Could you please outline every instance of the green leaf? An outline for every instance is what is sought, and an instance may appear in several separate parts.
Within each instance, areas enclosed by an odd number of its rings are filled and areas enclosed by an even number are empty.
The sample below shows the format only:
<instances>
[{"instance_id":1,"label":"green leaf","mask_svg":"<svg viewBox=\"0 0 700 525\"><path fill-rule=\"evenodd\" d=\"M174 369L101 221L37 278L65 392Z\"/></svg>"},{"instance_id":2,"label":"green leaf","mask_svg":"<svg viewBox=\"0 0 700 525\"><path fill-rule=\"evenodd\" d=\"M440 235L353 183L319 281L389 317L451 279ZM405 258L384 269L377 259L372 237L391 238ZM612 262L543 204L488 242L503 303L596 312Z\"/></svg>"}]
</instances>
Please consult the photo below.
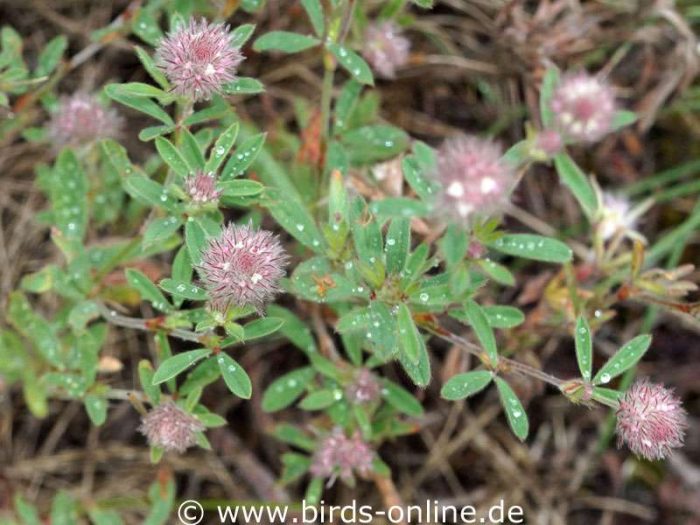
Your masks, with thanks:
<instances>
[{"instance_id":1,"label":"green leaf","mask_svg":"<svg viewBox=\"0 0 700 525\"><path fill-rule=\"evenodd\" d=\"M307 386L314 376L316 372L310 367L304 367L285 374L274 381L266 390L263 396L262 403L262 409L266 412L276 412L292 404L305 391Z\"/></svg>"},{"instance_id":2,"label":"green leaf","mask_svg":"<svg viewBox=\"0 0 700 525\"><path fill-rule=\"evenodd\" d=\"M298 317L289 310L278 305L271 304L268 308L268 314L281 319L285 322L280 329L282 334L294 345L305 353L312 353L317 351L315 341L308 326Z\"/></svg>"},{"instance_id":3,"label":"green leaf","mask_svg":"<svg viewBox=\"0 0 700 525\"><path fill-rule=\"evenodd\" d=\"M199 223L193 220L188 220L185 225L185 242L189 253L190 259L194 265L199 264L203 252L208 245L207 234Z\"/></svg>"},{"instance_id":4,"label":"green leaf","mask_svg":"<svg viewBox=\"0 0 700 525\"><path fill-rule=\"evenodd\" d=\"M245 332L244 341L248 341L261 338L269 335L279 330L284 325L284 321L285 320L273 317L267 317L258 319L246 324L244 328Z\"/></svg>"},{"instance_id":5,"label":"green leaf","mask_svg":"<svg viewBox=\"0 0 700 525\"><path fill-rule=\"evenodd\" d=\"M53 525L72 525L79 522L76 502L65 492L61 491L55 496L51 506L50 518L49 522Z\"/></svg>"},{"instance_id":6,"label":"green leaf","mask_svg":"<svg viewBox=\"0 0 700 525\"><path fill-rule=\"evenodd\" d=\"M583 211L590 221L595 215L598 208L598 202L596 194L591 183L571 157L565 153L561 153L555 156L554 161L557 172L562 183L569 188L572 193L579 203Z\"/></svg>"},{"instance_id":7,"label":"green leaf","mask_svg":"<svg viewBox=\"0 0 700 525\"><path fill-rule=\"evenodd\" d=\"M253 45L253 49L258 52L269 51L280 51L286 53L296 53L318 45L322 42L315 37L284 31L271 31L257 38Z\"/></svg>"},{"instance_id":8,"label":"green leaf","mask_svg":"<svg viewBox=\"0 0 700 525\"><path fill-rule=\"evenodd\" d=\"M431 369L429 356L424 342L422 338L419 339L422 343L419 349L419 358L416 364L406 357L404 353L399 353L399 360L404 370L416 386L424 387L429 384L431 377Z\"/></svg>"},{"instance_id":9,"label":"green leaf","mask_svg":"<svg viewBox=\"0 0 700 525\"><path fill-rule=\"evenodd\" d=\"M275 437L279 440L292 445L305 451L312 452L316 449L316 441L308 436L308 435L299 428L291 424L282 423L275 426L273 433Z\"/></svg>"},{"instance_id":10,"label":"green leaf","mask_svg":"<svg viewBox=\"0 0 700 525\"><path fill-rule=\"evenodd\" d=\"M498 352L495 338L491 327L483 310L477 303L472 300L468 300L465 304L464 312L469 323L476 335L482 347L488 356L491 365L494 366L498 363Z\"/></svg>"},{"instance_id":11,"label":"green leaf","mask_svg":"<svg viewBox=\"0 0 700 525\"><path fill-rule=\"evenodd\" d=\"M92 423L96 426L101 426L106 421L108 404L107 400L104 396L100 396L95 394L88 394L85 398L84 403L86 411Z\"/></svg>"},{"instance_id":12,"label":"green leaf","mask_svg":"<svg viewBox=\"0 0 700 525\"><path fill-rule=\"evenodd\" d=\"M613 406L619 402L620 398L624 395L623 392L601 387L594 387L593 390L592 398L597 401L608 405L609 406Z\"/></svg>"},{"instance_id":13,"label":"green leaf","mask_svg":"<svg viewBox=\"0 0 700 525\"><path fill-rule=\"evenodd\" d=\"M406 219L393 219L387 231L385 248L387 272L395 274L401 273L404 269L410 248L411 240L410 220Z\"/></svg>"},{"instance_id":14,"label":"green leaf","mask_svg":"<svg viewBox=\"0 0 700 525\"><path fill-rule=\"evenodd\" d=\"M177 354L164 360L157 369L153 377L152 384L157 385L175 377L182 372L193 365L197 362L211 354L211 350L207 349L198 349Z\"/></svg>"},{"instance_id":15,"label":"green leaf","mask_svg":"<svg viewBox=\"0 0 700 525\"><path fill-rule=\"evenodd\" d=\"M72 329L75 334L83 334L88 323L100 316L100 311L98 306L95 301L89 300L77 303L70 311L68 317L68 321Z\"/></svg>"},{"instance_id":16,"label":"green leaf","mask_svg":"<svg viewBox=\"0 0 700 525\"><path fill-rule=\"evenodd\" d=\"M191 132L184 127L181 132L182 143L179 150L187 165L190 169L190 173L201 170L204 168L205 163L202 151L197 140Z\"/></svg>"},{"instance_id":17,"label":"green leaf","mask_svg":"<svg viewBox=\"0 0 700 525\"><path fill-rule=\"evenodd\" d=\"M393 126L378 124L374 124L350 130L344 133L340 138L342 144L346 147L352 163L356 165L367 165L392 158L402 152L408 147L409 141L408 135L400 129Z\"/></svg>"},{"instance_id":18,"label":"green leaf","mask_svg":"<svg viewBox=\"0 0 700 525\"><path fill-rule=\"evenodd\" d=\"M311 464L311 458L304 455L290 452L282 454L283 471L279 482L286 485L299 479L308 471Z\"/></svg>"},{"instance_id":19,"label":"green leaf","mask_svg":"<svg viewBox=\"0 0 700 525\"><path fill-rule=\"evenodd\" d=\"M222 196L234 198L241 197L253 197L261 194L266 187L256 181L244 179L236 179L223 182L219 184L220 191Z\"/></svg>"},{"instance_id":20,"label":"green leaf","mask_svg":"<svg viewBox=\"0 0 700 525\"><path fill-rule=\"evenodd\" d=\"M216 359L223 378L230 391L243 399L249 399L252 394L252 387L250 379L248 375L242 367L232 358L227 354L222 352L217 355Z\"/></svg>"},{"instance_id":21,"label":"green leaf","mask_svg":"<svg viewBox=\"0 0 700 525\"><path fill-rule=\"evenodd\" d=\"M119 84L109 84L104 89L105 93L112 99L137 111L144 113L169 126L174 126L173 120L158 104L147 98L128 95L119 90Z\"/></svg>"},{"instance_id":22,"label":"green leaf","mask_svg":"<svg viewBox=\"0 0 700 525\"><path fill-rule=\"evenodd\" d=\"M37 58L37 65L34 74L35 77L42 77L49 76L56 68L60 62L64 52L68 44L68 39L63 35L59 35L48 42Z\"/></svg>"},{"instance_id":23,"label":"green leaf","mask_svg":"<svg viewBox=\"0 0 700 525\"><path fill-rule=\"evenodd\" d=\"M476 262L482 271L489 277L500 284L507 286L513 286L515 283L515 278L511 272L504 266L487 258L477 260Z\"/></svg>"},{"instance_id":24,"label":"green leaf","mask_svg":"<svg viewBox=\"0 0 700 525\"><path fill-rule=\"evenodd\" d=\"M312 250L322 254L325 247L325 242L319 229L308 211L301 203L294 199L285 198L281 195L270 202L267 206L271 214L280 225L291 235L300 242Z\"/></svg>"},{"instance_id":25,"label":"green leaf","mask_svg":"<svg viewBox=\"0 0 700 525\"><path fill-rule=\"evenodd\" d=\"M142 298L148 301L158 310L166 312L170 312L174 309L155 284L143 273L133 268L129 268L125 270L126 278L130 285L138 291Z\"/></svg>"},{"instance_id":26,"label":"green leaf","mask_svg":"<svg viewBox=\"0 0 700 525\"><path fill-rule=\"evenodd\" d=\"M362 328L363 332L362 335L366 338L365 344L370 347L374 355L383 360L388 360L396 354L397 350L397 334L398 332L396 319L387 305L380 301L371 301L364 319L359 321L359 324L363 324Z\"/></svg>"},{"instance_id":27,"label":"green leaf","mask_svg":"<svg viewBox=\"0 0 700 525\"><path fill-rule=\"evenodd\" d=\"M177 149L169 140L162 137L157 137L155 140L155 145L157 150L161 157L179 177L184 179L193 171Z\"/></svg>"},{"instance_id":28,"label":"green leaf","mask_svg":"<svg viewBox=\"0 0 700 525\"><path fill-rule=\"evenodd\" d=\"M314 31L319 38L323 37L325 25L324 20L324 12L320 0L301 0L301 3L308 15L314 30Z\"/></svg>"},{"instance_id":29,"label":"green leaf","mask_svg":"<svg viewBox=\"0 0 700 525\"><path fill-rule=\"evenodd\" d=\"M569 247L559 240L532 234L508 234L500 237L495 241L488 245L498 251L510 255L540 261L558 263L565 263L571 261L573 257L573 253Z\"/></svg>"},{"instance_id":30,"label":"green leaf","mask_svg":"<svg viewBox=\"0 0 700 525\"><path fill-rule=\"evenodd\" d=\"M88 514L93 525L123 525L124 523L116 510L104 509L94 507L89 509L88 510Z\"/></svg>"},{"instance_id":31,"label":"green leaf","mask_svg":"<svg viewBox=\"0 0 700 525\"><path fill-rule=\"evenodd\" d=\"M334 133L337 134L347 129L351 117L363 88L363 85L350 78L341 91L335 103L334 126Z\"/></svg>"},{"instance_id":32,"label":"green leaf","mask_svg":"<svg viewBox=\"0 0 700 525\"><path fill-rule=\"evenodd\" d=\"M266 136L265 132L260 134L251 136L238 145L234 153L227 162L221 174L220 179L223 182L242 175L257 157L265 141Z\"/></svg>"},{"instance_id":33,"label":"green leaf","mask_svg":"<svg viewBox=\"0 0 700 525\"><path fill-rule=\"evenodd\" d=\"M237 78L223 87L224 94L233 95L257 94L265 92L265 88L262 82L256 79L248 77L237 77Z\"/></svg>"},{"instance_id":34,"label":"green leaf","mask_svg":"<svg viewBox=\"0 0 700 525\"><path fill-rule=\"evenodd\" d=\"M172 132L175 128L174 126L164 125L159 125L157 126L152 126L144 128L139 132L138 136L139 140L146 142L150 141L158 137Z\"/></svg>"},{"instance_id":35,"label":"green leaf","mask_svg":"<svg viewBox=\"0 0 700 525\"><path fill-rule=\"evenodd\" d=\"M551 103L554 91L559 82L559 72L556 67L549 67L545 72L540 92L540 114L544 128L551 128L554 124L554 115L551 107Z\"/></svg>"},{"instance_id":36,"label":"green leaf","mask_svg":"<svg viewBox=\"0 0 700 525\"><path fill-rule=\"evenodd\" d=\"M427 203L406 197L389 197L372 202L369 207L372 212L381 219L386 218L398 218L419 217L427 215L430 210Z\"/></svg>"},{"instance_id":37,"label":"green leaf","mask_svg":"<svg viewBox=\"0 0 700 525\"><path fill-rule=\"evenodd\" d=\"M42 357L52 364L63 370L62 352L60 343L48 322L40 315L33 311L29 302L23 292L15 291L10 294L7 310L7 319L15 328L18 332L31 341Z\"/></svg>"},{"instance_id":38,"label":"green leaf","mask_svg":"<svg viewBox=\"0 0 700 525\"><path fill-rule=\"evenodd\" d=\"M363 84L370 85L374 85L374 80L371 69L363 58L353 51L337 43L329 43L327 46L328 50L333 54L343 68L347 70L350 75L357 81Z\"/></svg>"},{"instance_id":39,"label":"green leaf","mask_svg":"<svg viewBox=\"0 0 700 525\"><path fill-rule=\"evenodd\" d=\"M55 265L49 265L36 272L24 276L21 280L20 285L22 289L34 293L45 293L53 288L59 276L59 268Z\"/></svg>"},{"instance_id":40,"label":"green leaf","mask_svg":"<svg viewBox=\"0 0 700 525\"><path fill-rule=\"evenodd\" d=\"M239 123L237 122L233 124L220 134L211 150L210 155L203 170L207 172L216 172L229 153L237 137L239 129Z\"/></svg>"},{"instance_id":41,"label":"green leaf","mask_svg":"<svg viewBox=\"0 0 700 525\"><path fill-rule=\"evenodd\" d=\"M382 396L385 401L398 411L413 417L419 417L423 415L424 411L420 402L409 392L400 386L386 379L382 379Z\"/></svg>"},{"instance_id":42,"label":"green leaf","mask_svg":"<svg viewBox=\"0 0 700 525\"><path fill-rule=\"evenodd\" d=\"M412 0L414 4L415 4L420 7L426 9L430 9L432 8L434 4L434 0Z\"/></svg>"},{"instance_id":43,"label":"green leaf","mask_svg":"<svg viewBox=\"0 0 700 525\"><path fill-rule=\"evenodd\" d=\"M425 176L424 170L413 156L408 156L403 158L402 163L402 169L405 180L422 200L428 202L432 201L439 186L433 180Z\"/></svg>"},{"instance_id":44,"label":"green leaf","mask_svg":"<svg viewBox=\"0 0 700 525\"><path fill-rule=\"evenodd\" d=\"M231 47L236 48L241 48L248 40L252 35L254 31L256 26L253 24L244 24L239 26L231 32L230 37L230 43Z\"/></svg>"},{"instance_id":45,"label":"green leaf","mask_svg":"<svg viewBox=\"0 0 700 525\"><path fill-rule=\"evenodd\" d=\"M522 441L526 439L529 432L529 423L527 415L519 399L507 382L497 376L495 380L499 393L501 403L506 413L508 422L514 434Z\"/></svg>"},{"instance_id":46,"label":"green leaf","mask_svg":"<svg viewBox=\"0 0 700 525\"><path fill-rule=\"evenodd\" d=\"M21 520L21 525L42 525L42 522L35 507L23 499L19 492L14 495L14 505L18 516ZM7 524L11 525L11 522Z\"/></svg>"},{"instance_id":47,"label":"green leaf","mask_svg":"<svg viewBox=\"0 0 700 525\"><path fill-rule=\"evenodd\" d=\"M175 216L152 219L146 229L143 236L143 245L146 247L156 244L169 238L177 232L182 224L180 220Z\"/></svg>"},{"instance_id":48,"label":"green leaf","mask_svg":"<svg viewBox=\"0 0 700 525\"><path fill-rule=\"evenodd\" d=\"M479 392L491 383L493 377L493 373L489 371L470 371L470 372L458 374L450 378L443 386L441 390L441 395L444 399L453 400L460 400L471 396Z\"/></svg>"},{"instance_id":49,"label":"green leaf","mask_svg":"<svg viewBox=\"0 0 700 525\"><path fill-rule=\"evenodd\" d=\"M409 308L405 303L401 303L398 307L397 320L399 335L399 350L404 355L413 363L417 363L420 357L420 353L425 344L415 325Z\"/></svg>"},{"instance_id":50,"label":"green leaf","mask_svg":"<svg viewBox=\"0 0 700 525\"><path fill-rule=\"evenodd\" d=\"M81 241L87 229L88 214L87 205L87 199L88 185L87 178L78 161L73 151L69 149L63 149L56 162L54 173L55 180L51 186L50 197L54 211L53 216L54 224L61 232L67 240Z\"/></svg>"},{"instance_id":51,"label":"green leaf","mask_svg":"<svg viewBox=\"0 0 700 525\"><path fill-rule=\"evenodd\" d=\"M161 396L160 388L154 385L153 382L154 371L150 362L144 359L139 362L138 367L138 373L141 386L144 392L152 404L156 405L159 403Z\"/></svg>"},{"instance_id":52,"label":"green leaf","mask_svg":"<svg viewBox=\"0 0 700 525\"><path fill-rule=\"evenodd\" d=\"M622 110L616 112L613 117L612 126L612 130L618 130L633 124L638 120L638 115L632 111Z\"/></svg>"},{"instance_id":53,"label":"green leaf","mask_svg":"<svg viewBox=\"0 0 700 525\"><path fill-rule=\"evenodd\" d=\"M342 393L340 390L328 389L322 389L309 394L299 403L299 407L304 410L322 410L332 405L341 399L342 399Z\"/></svg>"},{"instance_id":54,"label":"green leaf","mask_svg":"<svg viewBox=\"0 0 700 525\"><path fill-rule=\"evenodd\" d=\"M496 328L506 329L515 327L523 323L526 318L520 309L514 307L498 305L492 305L481 307L484 313L490 326Z\"/></svg>"},{"instance_id":55,"label":"green leaf","mask_svg":"<svg viewBox=\"0 0 700 525\"><path fill-rule=\"evenodd\" d=\"M33 416L41 419L48 415L48 403L46 389L33 372L28 371L23 374L22 383L23 398L29 410Z\"/></svg>"},{"instance_id":56,"label":"green leaf","mask_svg":"<svg viewBox=\"0 0 700 525\"><path fill-rule=\"evenodd\" d=\"M160 281L159 286L173 296L191 300L203 301L207 299L207 293L204 289L189 282L180 281L166 278Z\"/></svg>"},{"instance_id":57,"label":"green leaf","mask_svg":"<svg viewBox=\"0 0 700 525\"><path fill-rule=\"evenodd\" d=\"M592 334L588 323L584 316L580 316L577 321L574 336L576 353L578 364L582 377L586 381L590 381L592 372Z\"/></svg>"},{"instance_id":58,"label":"green leaf","mask_svg":"<svg viewBox=\"0 0 700 525\"><path fill-rule=\"evenodd\" d=\"M115 84L110 85L112 90L127 96L134 97L143 97L150 98L167 99L171 97L168 93L152 85L138 82L130 82L132 83Z\"/></svg>"},{"instance_id":59,"label":"green leaf","mask_svg":"<svg viewBox=\"0 0 700 525\"><path fill-rule=\"evenodd\" d=\"M154 81L160 85L164 90L168 90L170 87L166 77L156 65L153 59L144 49L139 46L135 46L134 49L141 63Z\"/></svg>"},{"instance_id":60,"label":"green leaf","mask_svg":"<svg viewBox=\"0 0 700 525\"><path fill-rule=\"evenodd\" d=\"M133 31L141 40L153 46L157 46L164 36L152 11L147 9L138 9L131 25Z\"/></svg>"},{"instance_id":61,"label":"green leaf","mask_svg":"<svg viewBox=\"0 0 700 525\"><path fill-rule=\"evenodd\" d=\"M125 191L135 199L149 205L161 207L167 210L175 213L179 212L179 208L178 204L173 197L169 195L166 189L158 183L141 174L133 174L124 179L123 183Z\"/></svg>"},{"instance_id":62,"label":"green leaf","mask_svg":"<svg viewBox=\"0 0 700 525\"><path fill-rule=\"evenodd\" d=\"M603 366L594 377L593 382L595 385L606 384L611 380L624 372L636 364L648 349L653 338L649 335L639 335L627 343L616 352Z\"/></svg>"}]
</instances>

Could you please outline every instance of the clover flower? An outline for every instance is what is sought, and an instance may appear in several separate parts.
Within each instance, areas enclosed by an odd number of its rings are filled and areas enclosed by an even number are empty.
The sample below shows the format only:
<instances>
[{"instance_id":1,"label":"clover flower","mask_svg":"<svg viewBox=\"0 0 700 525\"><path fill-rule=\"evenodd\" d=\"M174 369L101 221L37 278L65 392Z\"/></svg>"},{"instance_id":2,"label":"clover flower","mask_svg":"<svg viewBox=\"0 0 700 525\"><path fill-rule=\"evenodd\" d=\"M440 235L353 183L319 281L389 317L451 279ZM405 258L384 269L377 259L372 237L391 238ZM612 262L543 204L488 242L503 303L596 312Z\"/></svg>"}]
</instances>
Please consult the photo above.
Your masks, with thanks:
<instances>
[{"instance_id":1,"label":"clover flower","mask_svg":"<svg viewBox=\"0 0 700 525\"><path fill-rule=\"evenodd\" d=\"M322 478L330 478L331 484L338 475L344 482L351 483L354 479L355 473L365 476L372 472L372 464L374 457L374 452L370 445L365 442L357 431L352 437L347 437L342 429L337 428L321 442L312 459L310 470L314 476Z\"/></svg>"},{"instance_id":2,"label":"clover flower","mask_svg":"<svg viewBox=\"0 0 700 525\"><path fill-rule=\"evenodd\" d=\"M188 448L196 444L198 432L202 432L205 428L201 422L172 402L167 402L155 407L144 416L139 430L146 436L150 446L162 448L167 451L183 452Z\"/></svg>"},{"instance_id":3,"label":"clover flower","mask_svg":"<svg viewBox=\"0 0 700 525\"><path fill-rule=\"evenodd\" d=\"M220 193L217 189L217 176L213 173L198 172L193 175L185 179L185 190L193 202L200 204L213 203L218 201Z\"/></svg>"},{"instance_id":4,"label":"clover flower","mask_svg":"<svg viewBox=\"0 0 700 525\"><path fill-rule=\"evenodd\" d=\"M239 307L252 306L261 314L265 305L280 291L279 281L284 275L288 257L276 236L268 231L254 229L250 226L230 224L225 227L220 235L211 241L203 253L201 262L197 267L214 309L225 310L231 305Z\"/></svg>"},{"instance_id":5,"label":"clover flower","mask_svg":"<svg viewBox=\"0 0 700 525\"><path fill-rule=\"evenodd\" d=\"M381 393L381 388L377 380L369 369L361 368L356 375L353 382L348 385L345 391L347 399L352 403L363 404L377 400Z\"/></svg>"},{"instance_id":6,"label":"clover flower","mask_svg":"<svg viewBox=\"0 0 700 525\"><path fill-rule=\"evenodd\" d=\"M597 218L597 230L602 239L607 241L618 236L621 238L628 238L639 241L646 245L646 240L643 235L636 231L635 227L639 218L652 206L653 201L649 199L635 206L624 196L603 192L596 184L594 187L598 195L599 202L601 203Z\"/></svg>"},{"instance_id":7,"label":"clover flower","mask_svg":"<svg viewBox=\"0 0 700 525\"><path fill-rule=\"evenodd\" d=\"M571 141L589 143L598 141L613 130L613 120L616 109L615 95L612 87L603 80L585 73L578 73L564 76L552 95L551 107L558 129L566 139Z\"/></svg>"},{"instance_id":8,"label":"clover flower","mask_svg":"<svg viewBox=\"0 0 700 525\"><path fill-rule=\"evenodd\" d=\"M208 100L216 93L220 93L225 85L235 79L238 66L245 59L239 49L233 47L228 25L221 23L209 23L204 19L197 21L192 17L188 24L179 26L172 31L160 42L155 55L157 65L163 70L168 79L173 85L173 90L176 94L188 97L194 101Z\"/></svg>"},{"instance_id":9,"label":"clover flower","mask_svg":"<svg viewBox=\"0 0 700 525\"><path fill-rule=\"evenodd\" d=\"M391 79L395 77L396 69L406 64L409 56L410 41L402 35L400 28L394 22L383 22L378 24L373 24L367 27L364 37L364 46L362 52L365 58L380 77Z\"/></svg>"},{"instance_id":10,"label":"clover flower","mask_svg":"<svg viewBox=\"0 0 700 525\"><path fill-rule=\"evenodd\" d=\"M681 404L680 399L670 390L661 385L652 383L645 379L641 379L634 383L621 398L617 412L616 432L618 436L618 447L625 443L633 453L651 460L657 460L667 457L673 449L682 446L687 425L687 415Z\"/></svg>"},{"instance_id":11,"label":"clover flower","mask_svg":"<svg viewBox=\"0 0 700 525\"><path fill-rule=\"evenodd\" d=\"M439 205L440 211L457 222L467 222L475 214L489 214L499 211L507 202L509 193L514 181L513 169L502 159L502 150L496 143L472 136L459 136L448 140L439 148L436 175L442 186Z\"/></svg>"},{"instance_id":12,"label":"clover flower","mask_svg":"<svg viewBox=\"0 0 700 525\"><path fill-rule=\"evenodd\" d=\"M61 97L57 111L52 116L48 126L48 134L52 142L59 147L68 145L78 146L90 143L96 140L117 137L123 125L123 120L115 110L102 105L96 96L82 92L78 92L70 96Z\"/></svg>"}]
</instances>

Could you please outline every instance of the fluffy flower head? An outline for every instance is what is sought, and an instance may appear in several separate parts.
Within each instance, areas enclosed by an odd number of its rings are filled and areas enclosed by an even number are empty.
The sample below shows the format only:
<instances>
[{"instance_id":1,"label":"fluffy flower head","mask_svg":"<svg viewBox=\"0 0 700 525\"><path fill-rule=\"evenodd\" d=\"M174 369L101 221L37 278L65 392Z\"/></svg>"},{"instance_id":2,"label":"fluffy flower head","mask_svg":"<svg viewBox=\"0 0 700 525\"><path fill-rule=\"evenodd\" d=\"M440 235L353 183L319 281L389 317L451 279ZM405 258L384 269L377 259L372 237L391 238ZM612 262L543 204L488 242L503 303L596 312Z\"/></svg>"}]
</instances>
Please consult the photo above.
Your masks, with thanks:
<instances>
[{"instance_id":1,"label":"fluffy flower head","mask_svg":"<svg viewBox=\"0 0 700 525\"><path fill-rule=\"evenodd\" d=\"M442 186L442 191L439 204L440 210L458 222L468 221L474 214L493 213L506 203L514 178L513 172L503 159L501 148L494 142L471 136L460 136L447 140L438 151L437 176Z\"/></svg>"},{"instance_id":2,"label":"fluffy flower head","mask_svg":"<svg viewBox=\"0 0 700 525\"><path fill-rule=\"evenodd\" d=\"M381 391L380 385L370 370L363 368L355 375L354 381L346 387L346 396L350 402L358 404L363 404L371 402L379 398Z\"/></svg>"},{"instance_id":3,"label":"fluffy flower head","mask_svg":"<svg viewBox=\"0 0 700 525\"><path fill-rule=\"evenodd\" d=\"M337 428L323 440L313 457L310 472L317 477L334 479L337 475L346 482L352 482L354 473L367 476L372 470L372 464L374 457L374 451L362 438L357 432L351 437L347 437L341 429Z\"/></svg>"},{"instance_id":4,"label":"fluffy flower head","mask_svg":"<svg viewBox=\"0 0 700 525\"><path fill-rule=\"evenodd\" d=\"M603 203L599 225L601 236L606 240L612 238L615 234L633 229L637 220L638 216L632 213L632 207L629 201L625 197L607 193L603 193Z\"/></svg>"},{"instance_id":5,"label":"fluffy flower head","mask_svg":"<svg viewBox=\"0 0 700 525\"><path fill-rule=\"evenodd\" d=\"M395 77L396 69L406 64L409 56L410 41L402 35L400 28L394 22L383 22L378 24L371 24L366 30L364 37L363 55L379 76L390 79Z\"/></svg>"},{"instance_id":6,"label":"fluffy flower head","mask_svg":"<svg viewBox=\"0 0 700 525\"><path fill-rule=\"evenodd\" d=\"M197 437L196 433L205 430L204 425L191 415L172 402L168 402L155 407L143 418L140 430L146 437L151 446L158 447L168 451L175 451L182 453L188 448L196 444Z\"/></svg>"},{"instance_id":7,"label":"fluffy flower head","mask_svg":"<svg viewBox=\"0 0 700 525\"><path fill-rule=\"evenodd\" d=\"M187 25L178 26L163 39L156 50L156 62L173 85L173 91L179 95L184 95L195 101L208 100L216 93L221 92L224 85L234 80L236 76L237 68L244 59L240 50L232 47L229 26L221 23L208 23L204 18L197 22L193 17Z\"/></svg>"},{"instance_id":8,"label":"fluffy flower head","mask_svg":"<svg viewBox=\"0 0 700 525\"><path fill-rule=\"evenodd\" d=\"M185 189L193 202L200 204L210 203L218 201L220 193L217 189L217 176L213 173L197 172L185 180Z\"/></svg>"},{"instance_id":9,"label":"fluffy flower head","mask_svg":"<svg viewBox=\"0 0 700 525\"><path fill-rule=\"evenodd\" d=\"M96 96L81 92L77 92L73 95L61 98L57 111L53 114L49 124L49 137L55 145L61 147L66 145L79 146L100 139L118 137L124 122L117 112L102 105Z\"/></svg>"},{"instance_id":10,"label":"fluffy flower head","mask_svg":"<svg viewBox=\"0 0 700 525\"><path fill-rule=\"evenodd\" d=\"M279 281L284 275L288 257L276 236L269 231L252 229L252 226L228 224L219 236L211 241L203 253L201 263L197 268L210 297L213 308L224 310L231 306L251 306L261 313L265 304L271 300L279 291Z\"/></svg>"},{"instance_id":11,"label":"fluffy flower head","mask_svg":"<svg viewBox=\"0 0 700 525\"><path fill-rule=\"evenodd\" d=\"M551 106L558 129L567 139L577 142L597 142L612 130L613 119L616 109L615 95L612 87L603 80L585 73L578 73L564 76L553 94Z\"/></svg>"},{"instance_id":12,"label":"fluffy flower head","mask_svg":"<svg viewBox=\"0 0 700 525\"><path fill-rule=\"evenodd\" d=\"M625 443L635 454L651 460L658 460L666 457L671 453L671 449L682 446L687 422L687 415L681 404L680 399L670 390L661 385L652 383L644 379L633 384L621 399L619 408L616 415L617 419L616 431L618 438L618 447Z\"/></svg>"}]
</instances>

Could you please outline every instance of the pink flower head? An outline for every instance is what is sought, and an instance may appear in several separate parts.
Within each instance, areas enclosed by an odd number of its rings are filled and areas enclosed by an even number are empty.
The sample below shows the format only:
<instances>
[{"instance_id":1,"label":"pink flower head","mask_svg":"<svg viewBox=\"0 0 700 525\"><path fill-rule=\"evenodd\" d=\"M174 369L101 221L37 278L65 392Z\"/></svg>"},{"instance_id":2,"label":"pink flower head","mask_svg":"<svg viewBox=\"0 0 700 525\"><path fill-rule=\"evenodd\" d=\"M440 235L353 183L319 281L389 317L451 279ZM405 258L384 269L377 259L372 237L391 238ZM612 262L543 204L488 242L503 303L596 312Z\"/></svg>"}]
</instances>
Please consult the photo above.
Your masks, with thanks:
<instances>
[{"instance_id":1,"label":"pink flower head","mask_svg":"<svg viewBox=\"0 0 700 525\"><path fill-rule=\"evenodd\" d=\"M381 393L381 388L377 380L370 370L363 368L355 375L354 381L346 387L345 393L347 398L351 403L360 404L368 403L377 400Z\"/></svg>"},{"instance_id":2,"label":"pink flower head","mask_svg":"<svg viewBox=\"0 0 700 525\"><path fill-rule=\"evenodd\" d=\"M446 140L438 151L437 176L442 186L440 209L458 222L466 222L475 214L487 214L497 211L506 203L514 178L512 168L503 160L501 148L494 142L471 136L460 136Z\"/></svg>"},{"instance_id":3,"label":"pink flower head","mask_svg":"<svg viewBox=\"0 0 700 525\"><path fill-rule=\"evenodd\" d=\"M198 172L185 179L185 190L194 203L203 204L217 202L221 193L217 189L217 176L213 173Z\"/></svg>"},{"instance_id":4,"label":"pink flower head","mask_svg":"<svg viewBox=\"0 0 700 525\"><path fill-rule=\"evenodd\" d=\"M188 97L194 101L209 100L213 94L221 92L223 86L236 78L237 67L245 59L239 49L232 47L229 26L222 23L209 23L204 19L197 21L191 17L189 24L178 26L163 39L156 50L156 62L173 85L173 90L176 94Z\"/></svg>"},{"instance_id":5,"label":"pink flower head","mask_svg":"<svg viewBox=\"0 0 700 525\"><path fill-rule=\"evenodd\" d=\"M354 478L354 473L366 476L372 471L372 463L375 455L373 449L362 438L357 432L351 437L347 437L342 429L337 428L321 442L313 457L310 471L315 477L335 479L337 475L346 482L352 482Z\"/></svg>"},{"instance_id":6,"label":"pink flower head","mask_svg":"<svg viewBox=\"0 0 700 525\"><path fill-rule=\"evenodd\" d=\"M108 108L101 104L97 97L83 92L78 92L70 96L61 97L58 109L52 116L48 127L50 140L57 146L61 147L67 145L77 146L87 144L100 139L117 137L123 125L123 120L115 110Z\"/></svg>"},{"instance_id":7,"label":"pink flower head","mask_svg":"<svg viewBox=\"0 0 700 525\"><path fill-rule=\"evenodd\" d=\"M364 36L364 42L363 55L379 76L390 79L395 77L396 69L406 64L409 56L410 41L402 35L400 28L393 22L388 21L368 26Z\"/></svg>"},{"instance_id":8,"label":"pink flower head","mask_svg":"<svg viewBox=\"0 0 700 525\"><path fill-rule=\"evenodd\" d=\"M618 447L625 443L636 454L651 460L658 460L666 457L671 453L671 449L682 446L687 425L687 415L681 404L680 399L670 390L661 385L652 383L644 379L636 382L632 385L620 400L617 416L616 432L618 436Z\"/></svg>"},{"instance_id":9,"label":"pink flower head","mask_svg":"<svg viewBox=\"0 0 700 525\"><path fill-rule=\"evenodd\" d=\"M142 420L142 424L139 429L147 438L150 446L162 448L167 451L175 451L182 453L188 448L196 444L198 432L202 432L205 428L201 422L171 401L154 407Z\"/></svg>"},{"instance_id":10,"label":"pink flower head","mask_svg":"<svg viewBox=\"0 0 700 525\"><path fill-rule=\"evenodd\" d=\"M225 310L232 305L240 307L253 306L258 312L262 312L264 305L272 299L279 291L279 281L284 275L288 257L276 236L266 230L255 230L250 226L239 226L229 223L218 237L212 240L204 251L198 270L208 293L213 307L220 310Z\"/></svg>"},{"instance_id":11,"label":"pink flower head","mask_svg":"<svg viewBox=\"0 0 700 525\"><path fill-rule=\"evenodd\" d=\"M607 82L583 72L564 76L553 94L551 106L558 129L567 139L578 142L594 142L599 140L612 130L613 119L616 109L616 104L614 90Z\"/></svg>"}]
</instances>

